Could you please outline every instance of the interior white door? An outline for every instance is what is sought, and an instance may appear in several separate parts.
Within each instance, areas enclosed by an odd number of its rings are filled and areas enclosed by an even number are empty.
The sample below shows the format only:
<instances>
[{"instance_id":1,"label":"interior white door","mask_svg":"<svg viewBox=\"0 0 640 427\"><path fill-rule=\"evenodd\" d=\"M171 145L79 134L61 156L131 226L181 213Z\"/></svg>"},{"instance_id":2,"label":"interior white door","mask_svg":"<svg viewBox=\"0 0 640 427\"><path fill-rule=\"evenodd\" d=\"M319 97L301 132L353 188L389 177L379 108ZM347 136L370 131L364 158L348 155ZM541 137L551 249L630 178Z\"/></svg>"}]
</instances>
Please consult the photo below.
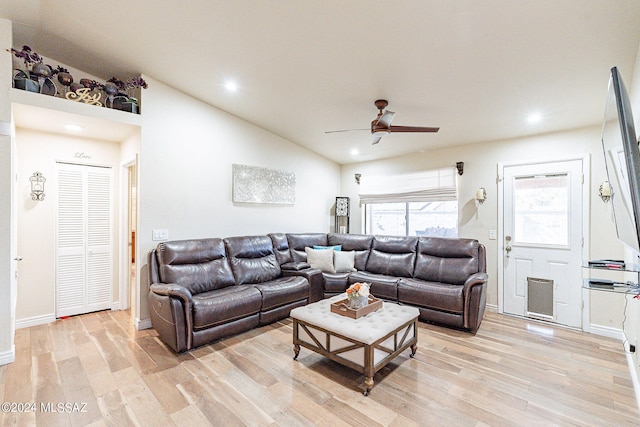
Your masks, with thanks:
<instances>
[{"instance_id":1,"label":"interior white door","mask_svg":"<svg viewBox=\"0 0 640 427\"><path fill-rule=\"evenodd\" d=\"M58 192L56 225L56 316L61 317L110 308L112 297L113 270L112 241L112 170L108 168L59 163L57 167L57 186Z\"/></svg>"},{"instance_id":2,"label":"interior white door","mask_svg":"<svg viewBox=\"0 0 640 427\"><path fill-rule=\"evenodd\" d=\"M525 165L505 166L503 170L503 201L504 241L502 246L503 266L503 312L511 314L539 318L574 327L581 327L582 311L582 287L583 207L583 160L571 160L567 161Z\"/></svg>"}]
</instances>

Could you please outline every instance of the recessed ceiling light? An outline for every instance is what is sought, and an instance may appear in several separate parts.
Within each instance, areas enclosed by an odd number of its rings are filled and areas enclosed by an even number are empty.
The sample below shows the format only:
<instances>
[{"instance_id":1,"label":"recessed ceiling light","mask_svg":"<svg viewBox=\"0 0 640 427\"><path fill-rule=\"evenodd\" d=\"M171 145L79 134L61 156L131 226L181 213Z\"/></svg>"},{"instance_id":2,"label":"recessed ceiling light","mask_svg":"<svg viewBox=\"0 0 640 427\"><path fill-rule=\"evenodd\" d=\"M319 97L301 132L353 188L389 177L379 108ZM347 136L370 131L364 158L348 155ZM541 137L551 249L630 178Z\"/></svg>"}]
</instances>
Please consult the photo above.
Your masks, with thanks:
<instances>
[{"instance_id":1,"label":"recessed ceiling light","mask_svg":"<svg viewBox=\"0 0 640 427\"><path fill-rule=\"evenodd\" d=\"M68 124L64 126L68 130L76 132L80 131L84 129L84 127L79 125L73 124Z\"/></svg>"},{"instance_id":2,"label":"recessed ceiling light","mask_svg":"<svg viewBox=\"0 0 640 427\"><path fill-rule=\"evenodd\" d=\"M236 82L232 80L229 80L225 82L224 86L227 91L232 92L236 92L238 89L237 83Z\"/></svg>"},{"instance_id":3,"label":"recessed ceiling light","mask_svg":"<svg viewBox=\"0 0 640 427\"><path fill-rule=\"evenodd\" d=\"M359 151L356 149L352 149L350 152L351 155L355 155L354 156L359 154Z\"/></svg>"},{"instance_id":4,"label":"recessed ceiling light","mask_svg":"<svg viewBox=\"0 0 640 427\"><path fill-rule=\"evenodd\" d=\"M540 113L536 112L529 114L528 118L527 116L527 121L530 123L537 123L541 121L542 120L542 116Z\"/></svg>"}]
</instances>

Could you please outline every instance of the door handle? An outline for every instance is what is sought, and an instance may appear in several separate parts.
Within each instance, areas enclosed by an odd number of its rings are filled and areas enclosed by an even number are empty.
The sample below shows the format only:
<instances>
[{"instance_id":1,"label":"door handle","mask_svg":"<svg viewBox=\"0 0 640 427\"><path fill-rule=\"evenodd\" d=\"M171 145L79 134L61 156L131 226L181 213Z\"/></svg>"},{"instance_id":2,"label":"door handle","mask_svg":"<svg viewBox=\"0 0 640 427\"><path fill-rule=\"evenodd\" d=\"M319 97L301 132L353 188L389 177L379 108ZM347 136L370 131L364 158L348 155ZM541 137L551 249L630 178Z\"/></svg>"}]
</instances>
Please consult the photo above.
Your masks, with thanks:
<instances>
[{"instance_id":1,"label":"door handle","mask_svg":"<svg viewBox=\"0 0 640 427\"><path fill-rule=\"evenodd\" d=\"M14 258L14 260L18 261L22 261L23 258L20 256L16 256L18 257Z\"/></svg>"},{"instance_id":2,"label":"door handle","mask_svg":"<svg viewBox=\"0 0 640 427\"><path fill-rule=\"evenodd\" d=\"M505 249L507 258L508 256L509 258L510 253L512 249L512 247L510 246L506 246Z\"/></svg>"}]
</instances>

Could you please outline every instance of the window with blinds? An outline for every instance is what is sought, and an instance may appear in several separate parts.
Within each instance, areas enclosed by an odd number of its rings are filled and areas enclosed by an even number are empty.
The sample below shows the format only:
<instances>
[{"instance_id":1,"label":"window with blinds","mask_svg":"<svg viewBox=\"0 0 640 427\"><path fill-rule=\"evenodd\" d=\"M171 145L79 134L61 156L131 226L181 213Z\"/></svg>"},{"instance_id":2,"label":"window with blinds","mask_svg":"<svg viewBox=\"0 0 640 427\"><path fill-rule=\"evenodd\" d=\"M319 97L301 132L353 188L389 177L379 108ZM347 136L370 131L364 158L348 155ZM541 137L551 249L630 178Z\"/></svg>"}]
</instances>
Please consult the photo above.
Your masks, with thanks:
<instances>
[{"instance_id":1,"label":"window with blinds","mask_svg":"<svg viewBox=\"0 0 640 427\"><path fill-rule=\"evenodd\" d=\"M458 212L456 178L456 168L444 168L408 174L383 176L362 176L360 187L360 203L364 206L365 218L365 233L370 234L458 237Z\"/></svg>"}]
</instances>

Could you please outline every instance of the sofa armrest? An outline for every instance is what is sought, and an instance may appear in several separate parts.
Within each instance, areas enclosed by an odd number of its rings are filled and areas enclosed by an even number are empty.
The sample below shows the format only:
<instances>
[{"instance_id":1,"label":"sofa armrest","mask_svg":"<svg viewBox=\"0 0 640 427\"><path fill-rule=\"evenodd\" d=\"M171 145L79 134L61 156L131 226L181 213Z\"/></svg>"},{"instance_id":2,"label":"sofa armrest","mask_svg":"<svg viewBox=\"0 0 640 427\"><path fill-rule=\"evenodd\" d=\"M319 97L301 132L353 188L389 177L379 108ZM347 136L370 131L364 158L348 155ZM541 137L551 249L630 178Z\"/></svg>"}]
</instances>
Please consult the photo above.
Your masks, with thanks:
<instances>
[{"instance_id":1,"label":"sofa armrest","mask_svg":"<svg viewBox=\"0 0 640 427\"><path fill-rule=\"evenodd\" d=\"M161 329L165 329L165 327L173 328L180 324L184 324L184 335L186 348L182 349L178 344L173 344L174 350L179 351L191 349L192 343L192 317L191 313L192 309L192 294L186 287L175 284L154 283L150 285L150 297L155 294L156 298L161 297L168 298L168 301L172 300L176 300L180 302L174 310L170 310L174 317L181 317L181 319L174 318L170 321L165 319L167 325L161 326ZM175 331L176 336L181 335L179 330ZM174 330L169 333L173 334ZM155 325L154 328L158 329Z\"/></svg>"},{"instance_id":2,"label":"sofa armrest","mask_svg":"<svg viewBox=\"0 0 640 427\"><path fill-rule=\"evenodd\" d=\"M321 270L317 269L307 268L308 269L296 270L282 270L282 277L293 276L300 276L304 277L308 280L310 287L308 304L323 299L324 293L324 278Z\"/></svg>"},{"instance_id":3,"label":"sofa armrest","mask_svg":"<svg viewBox=\"0 0 640 427\"><path fill-rule=\"evenodd\" d=\"M150 285L150 291L159 295L180 298L184 304L190 306L192 302L192 294L186 287L175 284L155 283Z\"/></svg>"},{"instance_id":4,"label":"sofa armrest","mask_svg":"<svg viewBox=\"0 0 640 427\"><path fill-rule=\"evenodd\" d=\"M472 287L486 283L488 279L488 275L483 272L479 272L473 274L467 278L464 284L464 291L465 295L470 291Z\"/></svg>"},{"instance_id":5,"label":"sofa armrest","mask_svg":"<svg viewBox=\"0 0 640 427\"><path fill-rule=\"evenodd\" d=\"M296 271L305 270L310 268L310 265L306 262L289 262L281 265L281 270L286 271Z\"/></svg>"},{"instance_id":6,"label":"sofa armrest","mask_svg":"<svg viewBox=\"0 0 640 427\"><path fill-rule=\"evenodd\" d=\"M465 328L475 332L478 328L482 320L484 314L486 303L486 291L488 276L485 272L479 272L473 274L466 279L464 286L464 326Z\"/></svg>"}]
</instances>

